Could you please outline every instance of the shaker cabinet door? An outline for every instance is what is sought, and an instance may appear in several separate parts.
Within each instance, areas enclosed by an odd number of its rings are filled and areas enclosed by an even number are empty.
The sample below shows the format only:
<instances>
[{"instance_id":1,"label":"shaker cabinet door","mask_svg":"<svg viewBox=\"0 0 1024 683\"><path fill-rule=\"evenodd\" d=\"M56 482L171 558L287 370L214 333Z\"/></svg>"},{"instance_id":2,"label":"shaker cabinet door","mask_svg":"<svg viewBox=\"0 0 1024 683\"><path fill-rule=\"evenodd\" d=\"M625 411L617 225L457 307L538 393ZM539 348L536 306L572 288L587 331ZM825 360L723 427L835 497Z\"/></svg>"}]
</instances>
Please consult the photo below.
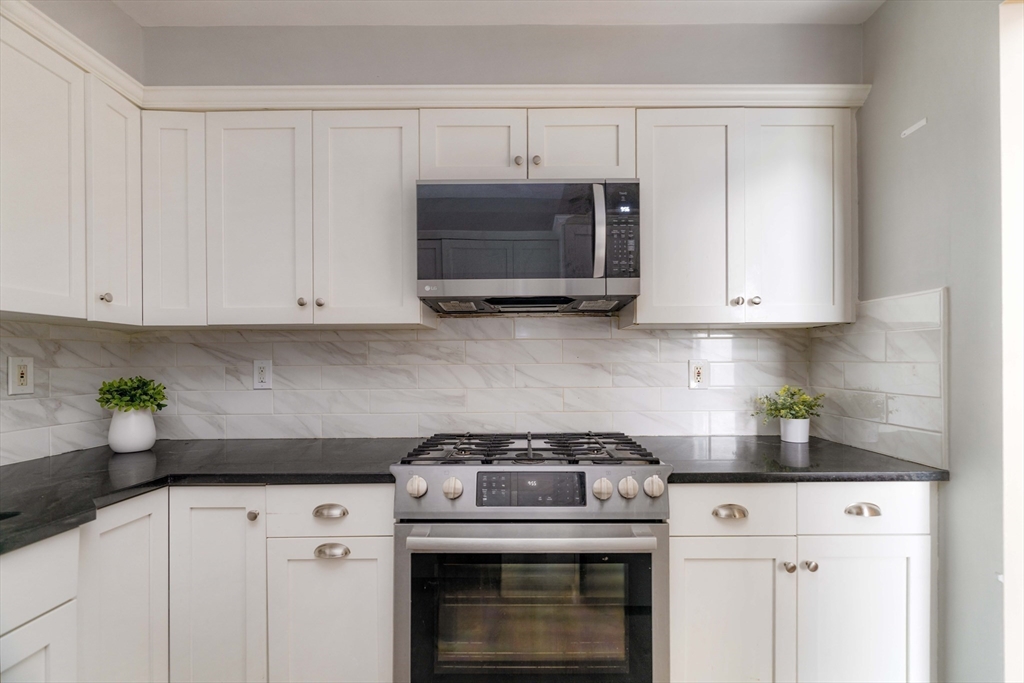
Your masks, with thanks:
<instances>
[{"instance_id":1,"label":"shaker cabinet door","mask_svg":"<svg viewBox=\"0 0 1024 683\"><path fill-rule=\"evenodd\" d=\"M0 678L6 683L64 683L77 680L76 663L77 643L76 620L76 600L71 601L0 637Z\"/></svg>"},{"instance_id":2,"label":"shaker cabinet door","mask_svg":"<svg viewBox=\"0 0 1024 683\"><path fill-rule=\"evenodd\" d=\"M527 178L527 109L422 109L420 113L420 177L427 180L440 179L471 180L514 180Z\"/></svg>"},{"instance_id":3,"label":"shaker cabinet door","mask_svg":"<svg viewBox=\"0 0 1024 683\"><path fill-rule=\"evenodd\" d=\"M530 109L528 126L529 178L534 179L632 179L636 177L636 110L631 108L572 108L568 109Z\"/></svg>"}]
</instances>

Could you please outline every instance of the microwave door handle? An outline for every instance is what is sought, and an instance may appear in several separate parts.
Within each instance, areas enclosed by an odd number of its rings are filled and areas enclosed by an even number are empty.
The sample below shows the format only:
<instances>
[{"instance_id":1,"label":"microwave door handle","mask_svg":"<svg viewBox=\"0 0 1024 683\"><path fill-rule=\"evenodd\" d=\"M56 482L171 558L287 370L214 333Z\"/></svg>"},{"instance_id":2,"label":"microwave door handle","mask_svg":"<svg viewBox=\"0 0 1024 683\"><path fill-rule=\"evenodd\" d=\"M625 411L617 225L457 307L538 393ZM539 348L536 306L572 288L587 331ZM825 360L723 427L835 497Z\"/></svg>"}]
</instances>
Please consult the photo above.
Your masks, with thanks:
<instances>
[{"instance_id":1,"label":"microwave door handle","mask_svg":"<svg viewBox=\"0 0 1024 683\"><path fill-rule=\"evenodd\" d=\"M605 199L605 190L603 184L593 184L594 202L594 223L595 227L594 246L594 278L605 278L607 227L607 222Z\"/></svg>"}]
</instances>

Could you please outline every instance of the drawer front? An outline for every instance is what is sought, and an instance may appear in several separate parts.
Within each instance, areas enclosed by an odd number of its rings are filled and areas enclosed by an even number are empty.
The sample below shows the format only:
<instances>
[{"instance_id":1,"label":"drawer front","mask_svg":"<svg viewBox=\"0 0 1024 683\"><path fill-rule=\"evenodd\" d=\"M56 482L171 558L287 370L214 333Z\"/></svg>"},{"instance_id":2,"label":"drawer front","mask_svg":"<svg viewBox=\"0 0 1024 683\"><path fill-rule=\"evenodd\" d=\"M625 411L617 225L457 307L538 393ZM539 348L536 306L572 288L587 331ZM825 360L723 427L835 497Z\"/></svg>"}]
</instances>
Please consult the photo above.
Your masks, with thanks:
<instances>
[{"instance_id":1,"label":"drawer front","mask_svg":"<svg viewBox=\"0 0 1024 683\"><path fill-rule=\"evenodd\" d=\"M741 536L796 535L796 484L789 483L767 484L701 484L673 485L669 487L670 503L670 536Z\"/></svg>"},{"instance_id":2,"label":"drawer front","mask_svg":"<svg viewBox=\"0 0 1024 683\"><path fill-rule=\"evenodd\" d=\"M0 634L5 633L76 597L77 591L80 534L77 528L10 552L0 557Z\"/></svg>"},{"instance_id":3,"label":"drawer front","mask_svg":"<svg viewBox=\"0 0 1024 683\"><path fill-rule=\"evenodd\" d=\"M267 533L269 537L371 536L392 536L394 532L394 484L353 484L349 485L319 485L267 486Z\"/></svg>"},{"instance_id":4,"label":"drawer front","mask_svg":"<svg viewBox=\"0 0 1024 683\"><path fill-rule=\"evenodd\" d=\"M802 535L870 534L930 534L931 503L931 484L927 482L822 482L797 484L797 532Z\"/></svg>"}]
</instances>

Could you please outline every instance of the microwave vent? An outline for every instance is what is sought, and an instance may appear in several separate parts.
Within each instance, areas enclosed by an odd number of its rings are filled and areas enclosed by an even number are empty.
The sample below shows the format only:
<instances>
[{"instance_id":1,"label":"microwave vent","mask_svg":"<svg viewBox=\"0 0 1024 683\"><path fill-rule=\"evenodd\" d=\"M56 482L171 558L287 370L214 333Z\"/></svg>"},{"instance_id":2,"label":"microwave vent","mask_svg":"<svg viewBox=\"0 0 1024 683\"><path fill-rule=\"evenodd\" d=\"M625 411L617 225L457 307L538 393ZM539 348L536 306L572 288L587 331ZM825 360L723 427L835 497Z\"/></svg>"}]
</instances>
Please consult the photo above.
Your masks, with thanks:
<instances>
[{"instance_id":1,"label":"microwave vent","mask_svg":"<svg viewBox=\"0 0 1024 683\"><path fill-rule=\"evenodd\" d=\"M445 311L450 312L473 312L478 310L476 304L471 301L444 301L437 304Z\"/></svg>"}]
</instances>

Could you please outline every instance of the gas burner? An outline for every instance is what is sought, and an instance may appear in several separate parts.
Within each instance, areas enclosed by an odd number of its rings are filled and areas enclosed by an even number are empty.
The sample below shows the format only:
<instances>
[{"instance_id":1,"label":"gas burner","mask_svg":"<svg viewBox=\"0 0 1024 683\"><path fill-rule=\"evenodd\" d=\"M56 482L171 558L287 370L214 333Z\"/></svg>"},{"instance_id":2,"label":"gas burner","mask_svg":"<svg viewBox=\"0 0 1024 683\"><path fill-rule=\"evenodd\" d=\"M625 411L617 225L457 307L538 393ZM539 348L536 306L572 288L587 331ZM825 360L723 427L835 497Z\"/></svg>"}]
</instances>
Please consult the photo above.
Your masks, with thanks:
<instances>
[{"instance_id":1,"label":"gas burner","mask_svg":"<svg viewBox=\"0 0 1024 683\"><path fill-rule=\"evenodd\" d=\"M503 434L444 433L429 437L403 459L400 464L415 465L448 464L471 465L506 466L510 464L527 465L658 465L660 461L635 441L621 433L588 432L584 433L525 433Z\"/></svg>"}]
</instances>

